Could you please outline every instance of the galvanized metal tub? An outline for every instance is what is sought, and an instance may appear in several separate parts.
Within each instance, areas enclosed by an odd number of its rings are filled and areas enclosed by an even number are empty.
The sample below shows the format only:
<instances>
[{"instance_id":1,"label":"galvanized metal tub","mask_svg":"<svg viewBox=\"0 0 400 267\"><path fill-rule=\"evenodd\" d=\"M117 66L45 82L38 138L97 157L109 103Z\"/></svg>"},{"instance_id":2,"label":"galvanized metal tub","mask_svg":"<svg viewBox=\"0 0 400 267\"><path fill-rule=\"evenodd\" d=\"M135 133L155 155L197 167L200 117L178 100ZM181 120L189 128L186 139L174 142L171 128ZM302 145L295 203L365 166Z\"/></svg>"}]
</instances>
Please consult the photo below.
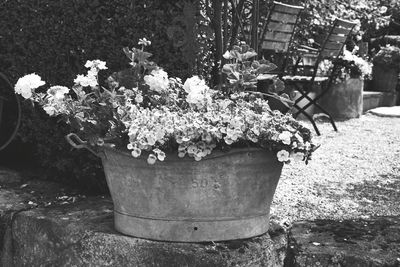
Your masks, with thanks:
<instances>
[{"instance_id":1,"label":"galvanized metal tub","mask_svg":"<svg viewBox=\"0 0 400 267\"><path fill-rule=\"evenodd\" d=\"M179 158L174 155L168 155L164 162L157 161L155 165L149 165L144 157L135 159L130 154L106 147L101 155L107 181L114 204L114 218L116 230L127 235L155 240L189 242L216 241L248 238L262 234L268 231L270 206L282 169L282 163L278 162L274 153L259 149L233 149L227 153L215 152L200 161L196 161L190 158Z\"/></svg>"}]
</instances>

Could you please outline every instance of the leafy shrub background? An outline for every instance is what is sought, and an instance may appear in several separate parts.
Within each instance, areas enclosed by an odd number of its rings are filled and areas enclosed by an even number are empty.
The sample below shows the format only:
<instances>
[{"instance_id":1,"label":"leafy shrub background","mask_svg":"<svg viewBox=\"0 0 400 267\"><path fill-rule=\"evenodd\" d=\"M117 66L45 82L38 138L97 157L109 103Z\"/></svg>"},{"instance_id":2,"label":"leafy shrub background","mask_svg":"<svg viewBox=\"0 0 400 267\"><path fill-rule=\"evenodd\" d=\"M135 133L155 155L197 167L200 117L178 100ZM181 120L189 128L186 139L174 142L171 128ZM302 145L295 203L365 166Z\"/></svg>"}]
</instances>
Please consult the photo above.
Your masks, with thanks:
<instances>
[{"instance_id":1,"label":"leafy shrub background","mask_svg":"<svg viewBox=\"0 0 400 267\"><path fill-rule=\"evenodd\" d=\"M390 34L399 34L400 30L400 1L396 0L350 0L346 1L340 0L283 0L283 2L290 4L301 5L305 7L300 23L300 28L297 32L297 37L299 42L305 43L311 38L318 42L322 42L326 31L325 27L330 26L335 18L339 18L352 21L356 21L360 24L354 28L352 42L347 43L351 48L355 45L359 45L360 41L369 42L374 38ZM272 1L264 0L267 3ZM316 39L319 35L320 39Z\"/></svg>"},{"instance_id":2,"label":"leafy shrub background","mask_svg":"<svg viewBox=\"0 0 400 267\"><path fill-rule=\"evenodd\" d=\"M153 42L149 50L153 53L152 60L167 70L170 75L184 78L196 71L196 63L197 51L192 49L205 49L197 45L185 44L185 39L196 40L189 34L194 34L192 29L182 26L180 41L178 46L176 38L169 28L174 18L181 17L179 21L185 23L183 9L186 8L186 16L190 15L193 22L193 6L189 6L187 1L175 1L117 0L113 1L99 0L43 0L39 1L21 0L13 0L0 3L0 69L10 80L14 84L19 77L34 72L38 74L51 85L71 85L77 74L86 72L84 65L86 60L99 59L106 61L110 71L104 74L104 78L113 71L129 67L128 61L122 51L123 46L136 46L139 38L145 37ZM100 161L85 151L75 151L65 142L64 135L69 132L68 127L57 124L56 119L50 119L42 111L32 107L31 103L25 102L23 106L23 119L17 140L30 144L23 153L32 152L31 159L45 167L47 175L63 179L80 180L84 186L93 186L98 177L99 186L95 191L104 189L104 181ZM207 59L203 52L201 61Z\"/></svg>"}]
</instances>

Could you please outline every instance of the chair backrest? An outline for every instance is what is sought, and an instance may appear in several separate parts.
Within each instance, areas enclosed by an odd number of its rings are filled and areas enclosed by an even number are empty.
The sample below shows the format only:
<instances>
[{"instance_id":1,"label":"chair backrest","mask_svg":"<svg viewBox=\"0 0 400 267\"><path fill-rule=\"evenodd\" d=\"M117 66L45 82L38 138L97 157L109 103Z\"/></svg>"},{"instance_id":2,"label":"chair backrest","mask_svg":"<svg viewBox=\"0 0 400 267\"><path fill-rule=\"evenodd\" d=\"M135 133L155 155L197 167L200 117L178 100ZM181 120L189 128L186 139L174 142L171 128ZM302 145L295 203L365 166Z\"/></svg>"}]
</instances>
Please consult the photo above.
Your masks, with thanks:
<instances>
[{"instance_id":1,"label":"chair backrest","mask_svg":"<svg viewBox=\"0 0 400 267\"><path fill-rule=\"evenodd\" d=\"M282 3L278 2L274 2L272 7L268 15L264 20L262 28L259 35L259 47L260 51L271 50L275 52L286 53L288 52L293 40L293 36L302 10L305 8L301 6L297 6L289 5Z\"/></svg>"},{"instance_id":2,"label":"chair backrest","mask_svg":"<svg viewBox=\"0 0 400 267\"><path fill-rule=\"evenodd\" d=\"M321 47L321 58L337 58L341 53L343 49L347 39L349 35L352 31L356 24L352 22L340 19L336 19L333 24L324 42Z\"/></svg>"},{"instance_id":3,"label":"chair backrest","mask_svg":"<svg viewBox=\"0 0 400 267\"><path fill-rule=\"evenodd\" d=\"M264 58L276 64L278 67L274 72L280 75L284 75L290 54L290 49L293 43L294 35L301 13L305 8L301 6L295 6L273 1L273 5L267 15L263 17L261 15L262 26L259 31L258 44L258 48L259 56Z\"/></svg>"},{"instance_id":4,"label":"chair backrest","mask_svg":"<svg viewBox=\"0 0 400 267\"><path fill-rule=\"evenodd\" d=\"M335 20L329 30L328 29L327 35L322 44L320 49L313 49L307 52L302 52L301 64L296 64L294 74L298 74L299 71L303 73L299 74L305 75L316 76L318 69L318 67L322 60L327 59L335 60L336 58L340 56L342 52L348 37L356 24L352 22L340 19L335 19ZM300 48L299 51L302 51Z\"/></svg>"}]
</instances>

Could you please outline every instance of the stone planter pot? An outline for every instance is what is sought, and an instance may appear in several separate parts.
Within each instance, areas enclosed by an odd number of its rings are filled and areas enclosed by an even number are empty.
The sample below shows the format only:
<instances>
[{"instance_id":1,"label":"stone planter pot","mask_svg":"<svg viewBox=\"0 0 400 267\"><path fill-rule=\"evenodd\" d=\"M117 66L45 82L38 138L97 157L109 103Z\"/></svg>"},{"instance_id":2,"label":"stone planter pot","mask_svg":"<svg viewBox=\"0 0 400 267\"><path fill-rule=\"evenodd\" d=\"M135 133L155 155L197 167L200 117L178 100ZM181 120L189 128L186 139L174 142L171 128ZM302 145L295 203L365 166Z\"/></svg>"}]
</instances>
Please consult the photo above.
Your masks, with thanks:
<instances>
[{"instance_id":1,"label":"stone planter pot","mask_svg":"<svg viewBox=\"0 0 400 267\"><path fill-rule=\"evenodd\" d=\"M189 158L179 158L175 155L168 155L164 161L150 166L144 157L134 158L128 153L105 147L102 152L96 154L101 157L108 184L114 204L114 220L116 230L127 235L155 240L187 242L215 241L248 238L262 234L268 231L270 206L282 170L283 164L278 161L274 153L259 149L233 149L227 153L215 152L200 161ZM88 147L77 136L70 134L66 139L76 148Z\"/></svg>"},{"instance_id":2,"label":"stone planter pot","mask_svg":"<svg viewBox=\"0 0 400 267\"><path fill-rule=\"evenodd\" d=\"M394 93L396 90L397 84L398 82L399 70L395 68L388 68L387 66L380 64L375 64L373 65L372 82L372 91L390 92Z\"/></svg>"},{"instance_id":3,"label":"stone planter pot","mask_svg":"<svg viewBox=\"0 0 400 267\"><path fill-rule=\"evenodd\" d=\"M363 96L362 94L364 86L364 81L360 79L356 78L352 78L337 84L333 84L328 92L320 99L319 104L329 112L334 119L344 119L357 118L361 116L363 111Z\"/></svg>"}]
</instances>

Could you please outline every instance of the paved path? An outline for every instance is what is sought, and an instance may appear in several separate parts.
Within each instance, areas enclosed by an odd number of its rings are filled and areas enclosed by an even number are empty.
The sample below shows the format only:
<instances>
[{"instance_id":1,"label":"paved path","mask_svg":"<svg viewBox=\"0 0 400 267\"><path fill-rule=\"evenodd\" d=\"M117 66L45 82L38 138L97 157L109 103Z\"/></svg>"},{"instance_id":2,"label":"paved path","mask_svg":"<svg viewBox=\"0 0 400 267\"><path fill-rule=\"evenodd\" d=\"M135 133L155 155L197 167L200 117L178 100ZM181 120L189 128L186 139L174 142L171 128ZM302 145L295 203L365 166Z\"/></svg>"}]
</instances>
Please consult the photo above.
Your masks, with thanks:
<instances>
[{"instance_id":1,"label":"paved path","mask_svg":"<svg viewBox=\"0 0 400 267\"><path fill-rule=\"evenodd\" d=\"M375 115L383 117L396 117L400 118L400 106L395 106L391 107L380 107L373 109L369 110L368 112Z\"/></svg>"}]
</instances>

